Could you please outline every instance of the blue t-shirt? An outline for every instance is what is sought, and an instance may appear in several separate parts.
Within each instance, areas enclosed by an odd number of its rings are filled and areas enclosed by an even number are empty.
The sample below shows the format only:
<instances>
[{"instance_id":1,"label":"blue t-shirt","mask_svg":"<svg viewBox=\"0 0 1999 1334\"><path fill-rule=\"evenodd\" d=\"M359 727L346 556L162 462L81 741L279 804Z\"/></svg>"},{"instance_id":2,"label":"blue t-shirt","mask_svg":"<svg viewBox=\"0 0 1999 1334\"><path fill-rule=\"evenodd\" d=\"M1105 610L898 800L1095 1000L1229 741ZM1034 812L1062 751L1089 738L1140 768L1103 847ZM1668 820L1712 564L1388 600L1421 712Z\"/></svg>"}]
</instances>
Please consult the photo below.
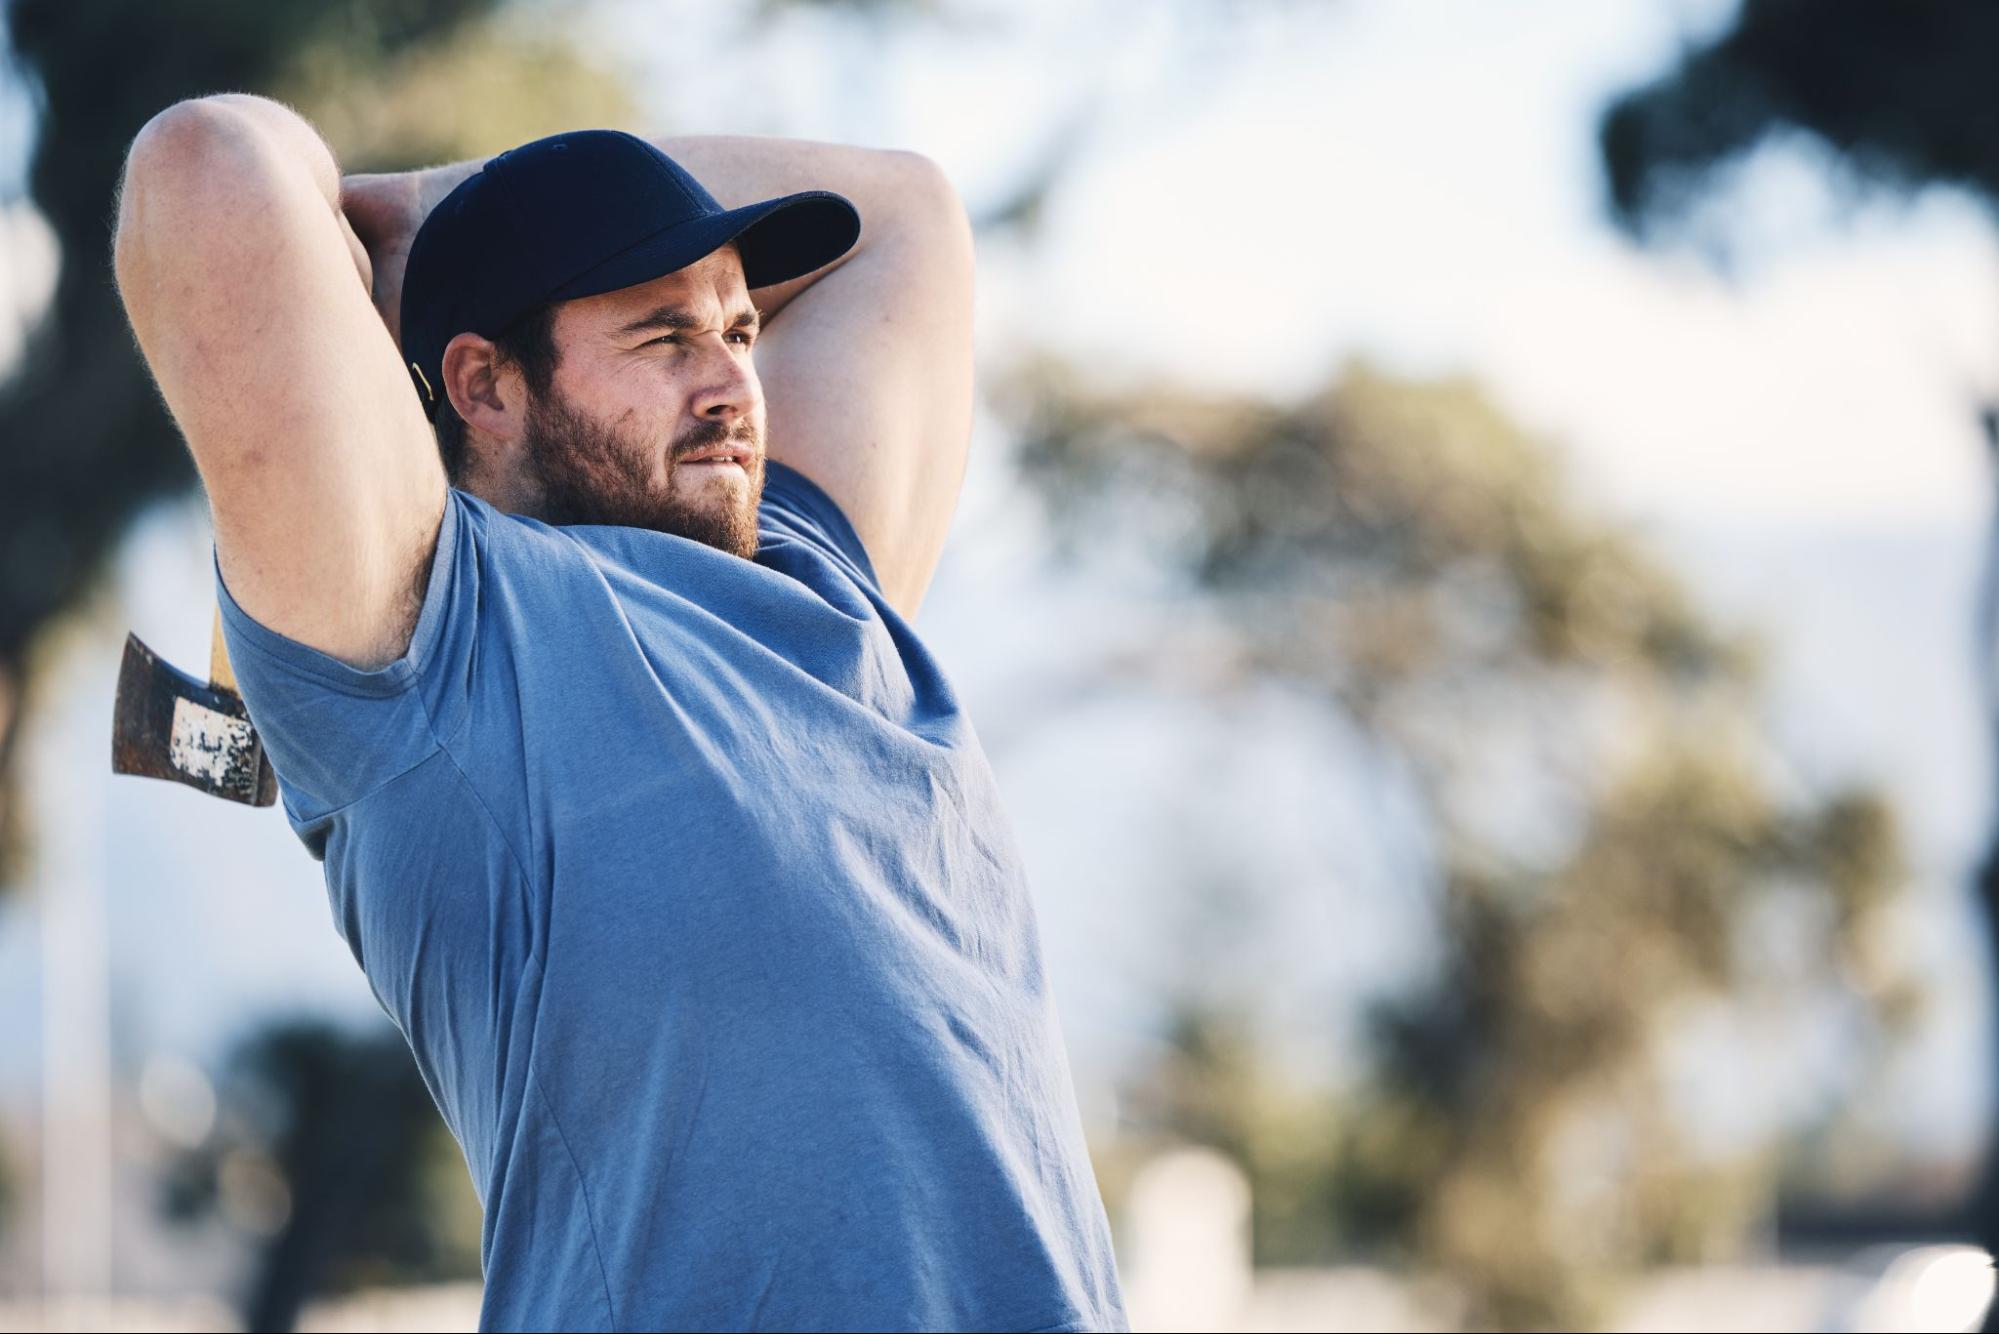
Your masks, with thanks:
<instances>
[{"instance_id":1,"label":"blue t-shirt","mask_svg":"<svg viewBox=\"0 0 1999 1334\"><path fill-rule=\"evenodd\" d=\"M884 597L856 534L830 497L799 472L770 462L754 562L676 536L621 526L547 526L451 489L413 642L398 662L361 671L255 623L215 577L232 665L278 775L288 821L324 867L335 924L409 1046L466 1159L484 1208L482 1329L1125 1329L1106 1218L1083 1139L1020 856L979 741L936 661Z\"/></svg>"}]
</instances>

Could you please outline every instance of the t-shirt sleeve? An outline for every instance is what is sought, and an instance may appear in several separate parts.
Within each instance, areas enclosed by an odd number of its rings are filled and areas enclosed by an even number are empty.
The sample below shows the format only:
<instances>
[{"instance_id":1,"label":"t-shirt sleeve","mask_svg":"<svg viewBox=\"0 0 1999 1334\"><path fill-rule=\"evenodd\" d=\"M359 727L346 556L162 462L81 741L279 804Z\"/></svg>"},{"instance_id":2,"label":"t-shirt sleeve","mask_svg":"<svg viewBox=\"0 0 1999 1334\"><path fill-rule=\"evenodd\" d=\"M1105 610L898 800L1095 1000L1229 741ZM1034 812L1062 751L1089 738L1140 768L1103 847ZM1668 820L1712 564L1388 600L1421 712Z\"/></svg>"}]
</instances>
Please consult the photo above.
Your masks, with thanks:
<instances>
[{"instance_id":1,"label":"t-shirt sleeve","mask_svg":"<svg viewBox=\"0 0 1999 1334\"><path fill-rule=\"evenodd\" d=\"M399 659L379 668L363 671L256 622L231 596L215 559L215 583L226 645L246 705L277 774L288 811L295 818L314 818L364 797L431 756L466 709L479 604L481 517L460 490L449 488L421 608L408 648Z\"/></svg>"},{"instance_id":2,"label":"t-shirt sleeve","mask_svg":"<svg viewBox=\"0 0 1999 1334\"><path fill-rule=\"evenodd\" d=\"M800 471L768 457L760 520L763 526L793 540L802 541L832 558L843 570L879 595L882 589L871 562L848 518L826 491Z\"/></svg>"}]
</instances>

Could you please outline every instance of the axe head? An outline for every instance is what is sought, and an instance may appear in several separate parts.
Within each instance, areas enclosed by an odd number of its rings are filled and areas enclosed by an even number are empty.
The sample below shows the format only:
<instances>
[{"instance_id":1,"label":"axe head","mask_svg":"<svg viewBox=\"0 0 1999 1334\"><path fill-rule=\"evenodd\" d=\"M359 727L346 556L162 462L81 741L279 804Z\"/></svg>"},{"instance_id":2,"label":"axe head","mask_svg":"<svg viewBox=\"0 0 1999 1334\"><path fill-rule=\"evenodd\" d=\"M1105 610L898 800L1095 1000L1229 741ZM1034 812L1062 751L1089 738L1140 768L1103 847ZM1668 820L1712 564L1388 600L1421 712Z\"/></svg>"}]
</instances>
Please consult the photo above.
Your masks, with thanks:
<instances>
[{"instance_id":1,"label":"axe head","mask_svg":"<svg viewBox=\"0 0 1999 1334\"><path fill-rule=\"evenodd\" d=\"M134 635L128 635L121 666L115 706L112 762L114 772L174 780L226 799L256 806L274 805L277 795L275 774L240 696L232 690L196 681L158 657Z\"/></svg>"}]
</instances>

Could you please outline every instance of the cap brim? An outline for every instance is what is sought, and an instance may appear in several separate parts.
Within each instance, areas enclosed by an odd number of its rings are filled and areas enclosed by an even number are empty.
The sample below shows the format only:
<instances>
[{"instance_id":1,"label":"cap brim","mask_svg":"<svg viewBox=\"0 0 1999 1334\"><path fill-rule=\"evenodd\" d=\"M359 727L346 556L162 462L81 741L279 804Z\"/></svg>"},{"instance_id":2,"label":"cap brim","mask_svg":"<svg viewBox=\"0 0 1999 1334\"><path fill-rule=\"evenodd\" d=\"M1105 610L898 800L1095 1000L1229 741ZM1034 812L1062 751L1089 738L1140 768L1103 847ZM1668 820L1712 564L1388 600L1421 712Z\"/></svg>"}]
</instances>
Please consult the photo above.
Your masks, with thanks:
<instances>
[{"instance_id":1,"label":"cap brim","mask_svg":"<svg viewBox=\"0 0 1999 1334\"><path fill-rule=\"evenodd\" d=\"M802 277L847 254L859 237L861 224L858 212L846 198L830 191L808 191L689 220L654 234L562 284L544 299L551 301L575 299L639 284L688 266L734 240L742 253L746 285L752 290Z\"/></svg>"}]
</instances>

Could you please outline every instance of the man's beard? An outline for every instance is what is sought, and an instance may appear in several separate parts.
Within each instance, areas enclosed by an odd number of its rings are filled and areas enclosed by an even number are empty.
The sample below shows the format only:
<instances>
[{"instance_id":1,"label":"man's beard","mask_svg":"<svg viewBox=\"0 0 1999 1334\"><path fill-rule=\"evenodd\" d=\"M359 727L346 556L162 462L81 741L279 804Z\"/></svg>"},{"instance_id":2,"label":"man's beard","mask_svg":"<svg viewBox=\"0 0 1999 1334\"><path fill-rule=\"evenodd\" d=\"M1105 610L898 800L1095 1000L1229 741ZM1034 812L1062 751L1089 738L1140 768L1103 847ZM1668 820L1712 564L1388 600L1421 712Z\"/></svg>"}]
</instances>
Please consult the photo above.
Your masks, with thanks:
<instances>
[{"instance_id":1,"label":"man's beard","mask_svg":"<svg viewBox=\"0 0 1999 1334\"><path fill-rule=\"evenodd\" d=\"M585 414L551 385L548 393L532 397L525 419L523 440L528 469L541 494L538 517L551 524L606 524L639 527L680 536L750 559L758 551L757 512L765 478L760 433L748 418L733 424L705 422L674 441L664 488L654 482L656 451ZM747 445L753 453L740 503L732 486L723 486L723 498L694 499L689 493L695 486L707 491L707 479L695 472L686 491L678 486L685 456L726 442Z\"/></svg>"}]
</instances>

